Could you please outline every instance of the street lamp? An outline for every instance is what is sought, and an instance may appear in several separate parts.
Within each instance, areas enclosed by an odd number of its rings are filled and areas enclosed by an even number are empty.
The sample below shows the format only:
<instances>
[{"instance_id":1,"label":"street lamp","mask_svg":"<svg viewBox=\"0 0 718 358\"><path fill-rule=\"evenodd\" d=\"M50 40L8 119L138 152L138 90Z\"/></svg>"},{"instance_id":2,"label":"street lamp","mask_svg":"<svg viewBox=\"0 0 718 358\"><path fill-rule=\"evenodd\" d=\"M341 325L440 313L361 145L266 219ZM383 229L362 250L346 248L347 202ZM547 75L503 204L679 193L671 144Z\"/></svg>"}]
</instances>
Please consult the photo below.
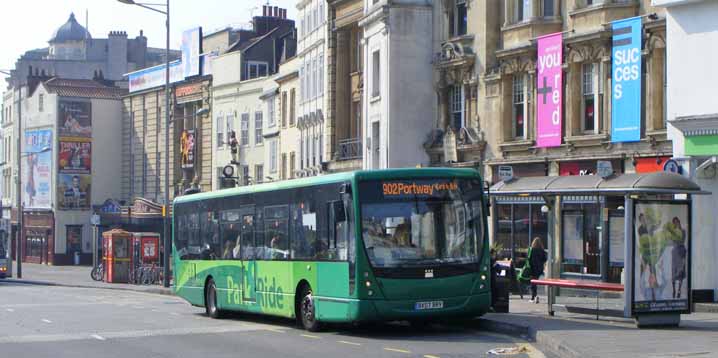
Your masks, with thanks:
<instances>
[{"instance_id":1,"label":"street lamp","mask_svg":"<svg viewBox=\"0 0 718 358\"><path fill-rule=\"evenodd\" d=\"M163 221L163 241L164 245L163 270L163 287L169 287L169 256L171 253L171 244L169 238L169 207L170 203L169 196L169 149L170 103L169 99L170 95L170 8L170 0L166 0L166 3L141 3L130 0L118 0L119 2L130 5L134 5L156 12L160 13L166 16L166 36L165 69L165 148L164 203L165 207ZM154 7L164 8L164 11Z\"/></svg>"}]
</instances>

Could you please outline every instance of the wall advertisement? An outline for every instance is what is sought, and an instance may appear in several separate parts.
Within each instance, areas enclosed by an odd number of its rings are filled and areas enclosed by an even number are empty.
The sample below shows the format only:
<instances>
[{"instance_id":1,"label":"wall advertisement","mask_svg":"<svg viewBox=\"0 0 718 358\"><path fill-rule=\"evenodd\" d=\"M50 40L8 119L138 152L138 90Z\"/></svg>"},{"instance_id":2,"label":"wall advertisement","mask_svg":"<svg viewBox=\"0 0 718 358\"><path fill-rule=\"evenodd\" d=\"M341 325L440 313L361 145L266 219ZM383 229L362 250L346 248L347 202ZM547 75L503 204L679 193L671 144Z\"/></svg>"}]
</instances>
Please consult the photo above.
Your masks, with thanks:
<instances>
[{"instance_id":1,"label":"wall advertisement","mask_svg":"<svg viewBox=\"0 0 718 358\"><path fill-rule=\"evenodd\" d=\"M562 141L562 79L562 32L545 36L538 38L537 63L537 132L537 147L551 147L560 146Z\"/></svg>"},{"instance_id":2,"label":"wall advertisement","mask_svg":"<svg viewBox=\"0 0 718 358\"><path fill-rule=\"evenodd\" d=\"M91 201L91 176L84 174L64 174L60 173L57 178L58 184L57 197L57 205L60 210L89 210Z\"/></svg>"},{"instance_id":3,"label":"wall advertisement","mask_svg":"<svg viewBox=\"0 0 718 358\"><path fill-rule=\"evenodd\" d=\"M50 129L35 129L25 131L25 142L23 148L24 153L22 167L22 198L25 208L30 209L51 209L51 184L52 162L52 153L51 149L53 144L52 135L53 131Z\"/></svg>"},{"instance_id":4,"label":"wall advertisement","mask_svg":"<svg viewBox=\"0 0 718 358\"><path fill-rule=\"evenodd\" d=\"M92 132L92 121L91 102L71 101L60 101L58 115L58 138L91 138Z\"/></svg>"},{"instance_id":5,"label":"wall advertisement","mask_svg":"<svg viewBox=\"0 0 718 358\"><path fill-rule=\"evenodd\" d=\"M91 174L91 142L74 140L70 141L64 140L59 141L58 168L59 172L70 174Z\"/></svg>"},{"instance_id":6,"label":"wall advertisement","mask_svg":"<svg viewBox=\"0 0 718 358\"><path fill-rule=\"evenodd\" d=\"M637 201L634 210L634 231L633 254L634 259L633 300L633 312L638 313L679 311L689 313L691 232L690 223L690 201Z\"/></svg>"},{"instance_id":7,"label":"wall advertisement","mask_svg":"<svg viewBox=\"0 0 718 358\"><path fill-rule=\"evenodd\" d=\"M613 37L612 60L612 86L611 137L613 142L628 142L641 141L641 98L642 66L641 62L642 34L642 17L636 17L612 22Z\"/></svg>"},{"instance_id":8,"label":"wall advertisement","mask_svg":"<svg viewBox=\"0 0 718 358\"><path fill-rule=\"evenodd\" d=\"M180 140L181 160L181 164L182 168L186 169L190 169L194 167L195 155L195 130L184 130L181 136Z\"/></svg>"}]
</instances>

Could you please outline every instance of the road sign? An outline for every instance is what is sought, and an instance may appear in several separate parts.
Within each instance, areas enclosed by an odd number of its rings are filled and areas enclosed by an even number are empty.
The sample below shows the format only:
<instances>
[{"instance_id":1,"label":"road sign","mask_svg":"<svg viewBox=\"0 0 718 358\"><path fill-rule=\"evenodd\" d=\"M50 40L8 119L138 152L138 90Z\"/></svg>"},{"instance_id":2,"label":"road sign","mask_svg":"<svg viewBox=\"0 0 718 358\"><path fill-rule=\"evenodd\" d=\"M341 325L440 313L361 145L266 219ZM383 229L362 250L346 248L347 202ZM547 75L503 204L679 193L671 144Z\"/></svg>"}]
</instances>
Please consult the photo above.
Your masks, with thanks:
<instances>
[{"instance_id":1,"label":"road sign","mask_svg":"<svg viewBox=\"0 0 718 358\"><path fill-rule=\"evenodd\" d=\"M90 223L95 226L100 225L101 221L101 219L99 215L95 214L93 214L90 219Z\"/></svg>"}]
</instances>

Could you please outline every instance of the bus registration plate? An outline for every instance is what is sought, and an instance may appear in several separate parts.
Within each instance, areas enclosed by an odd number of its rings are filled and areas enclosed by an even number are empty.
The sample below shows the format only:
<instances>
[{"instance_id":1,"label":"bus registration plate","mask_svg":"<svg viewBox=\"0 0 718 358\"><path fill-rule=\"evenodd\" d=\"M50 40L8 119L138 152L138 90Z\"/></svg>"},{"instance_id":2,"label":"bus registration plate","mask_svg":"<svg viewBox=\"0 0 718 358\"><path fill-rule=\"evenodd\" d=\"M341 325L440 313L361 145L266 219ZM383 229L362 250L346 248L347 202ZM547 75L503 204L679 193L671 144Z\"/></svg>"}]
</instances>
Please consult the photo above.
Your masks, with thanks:
<instances>
[{"instance_id":1,"label":"bus registration plate","mask_svg":"<svg viewBox=\"0 0 718 358\"><path fill-rule=\"evenodd\" d=\"M440 309L444 307L444 302L442 301L429 301L427 302L416 302L415 305L415 310Z\"/></svg>"}]
</instances>

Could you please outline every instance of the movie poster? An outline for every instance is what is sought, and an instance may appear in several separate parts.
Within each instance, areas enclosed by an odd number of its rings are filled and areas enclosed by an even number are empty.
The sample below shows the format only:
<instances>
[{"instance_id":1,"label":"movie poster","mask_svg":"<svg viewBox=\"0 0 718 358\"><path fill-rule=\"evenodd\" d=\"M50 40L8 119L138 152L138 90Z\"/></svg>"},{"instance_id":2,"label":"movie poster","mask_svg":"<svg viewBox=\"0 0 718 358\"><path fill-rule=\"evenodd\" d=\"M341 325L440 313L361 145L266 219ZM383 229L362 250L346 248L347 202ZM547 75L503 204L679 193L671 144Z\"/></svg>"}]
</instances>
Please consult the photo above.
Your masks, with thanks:
<instances>
[{"instance_id":1,"label":"movie poster","mask_svg":"<svg viewBox=\"0 0 718 358\"><path fill-rule=\"evenodd\" d=\"M91 176L86 174L58 174L58 190L57 194L58 208L65 210L89 210L91 201L90 195L91 193Z\"/></svg>"},{"instance_id":2,"label":"movie poster","mask_svg":"<svg viewBox=\"0 0 718 358\"><path fill-rule=\"evenodd\" d=\"M52 153L51 149L53 144L51 129L35 129L25 131L25 142L23 146L24 153L22 160L22 199L26 208L31 209L51 209L51 183L52 161Z\"/></svg>"},{"instance_id":3,"label":"movie poster","mask_svg":"<svg viewBox=\"0 0 718 358\"><path fill-rule=\"evenodd\" d=\"M194 168L195 144L195 134L194 130L183 130L180 141L181 159L181 164L182 168L189 169Z\"/></svg>"},{"instance_id":4,"label":"movie poster","mask_svg":"<svg viewBox=\"0 0 718 358\"><path fill-rule=\"evenodd\" d=\"M71 174L91 174L91 142L87 141L60 141L59 144L58 164L60 173Z\"/></svg>"},{"instance_id":5,"label":"movie poster","mask_svg":"<svg viewBox=\"0 0 718 358\"><path fill-rule=\"evenodd\" d=\"M67 138L90 138L92 133L91 106L91 102L67 101L60 101L59 105L58 120L58 135L60 139Z\"/></svg>"},{"instance_id":6,"label":"movie poster","mask_svg":"<svg viewBox=\"0 0 718 358\"><path fill-rule=\"evenodd\" d=\"M689 284L690 250L690 226L689 203L677 201L640 201L635 204L634 216L634 284L633 311L639 313L644 312L689 311L688 294L690 290Z\"/></svg>"}]
</instances>

